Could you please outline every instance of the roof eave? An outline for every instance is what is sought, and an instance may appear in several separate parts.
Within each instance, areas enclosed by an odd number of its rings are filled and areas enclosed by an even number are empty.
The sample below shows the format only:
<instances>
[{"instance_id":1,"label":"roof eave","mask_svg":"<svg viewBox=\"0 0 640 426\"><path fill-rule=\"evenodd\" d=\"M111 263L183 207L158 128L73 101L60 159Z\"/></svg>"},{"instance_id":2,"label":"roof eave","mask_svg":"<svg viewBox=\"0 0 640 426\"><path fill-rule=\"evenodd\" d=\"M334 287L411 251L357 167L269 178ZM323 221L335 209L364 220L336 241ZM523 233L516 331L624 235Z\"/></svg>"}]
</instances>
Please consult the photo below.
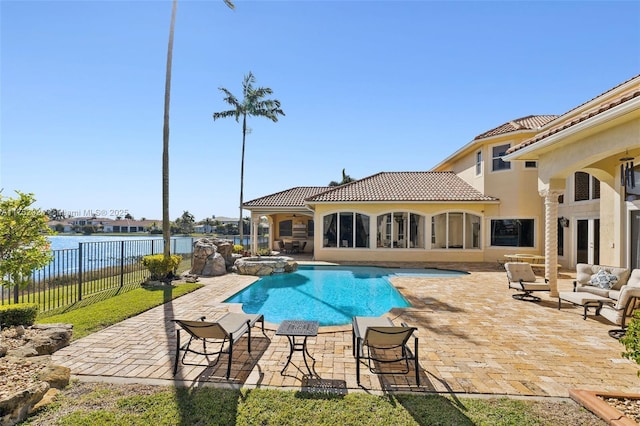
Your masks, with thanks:
<instances>
[{"instance_id":1,"label":"roof eave","mask_svg":"<svg viewBox=\"0 0 640 426\"><path fill-rule=\"evenodd\" d=\"M567 128L559 131L554 134L516 150L504 156L504 161L509 161L528 160L537 158L537 153L548 149L569 136L582 132L588 129L605 123L618 118L631 112L636 109L640 108L640 97L635 98L620 105Z\"/></svg>"}]
</instances>

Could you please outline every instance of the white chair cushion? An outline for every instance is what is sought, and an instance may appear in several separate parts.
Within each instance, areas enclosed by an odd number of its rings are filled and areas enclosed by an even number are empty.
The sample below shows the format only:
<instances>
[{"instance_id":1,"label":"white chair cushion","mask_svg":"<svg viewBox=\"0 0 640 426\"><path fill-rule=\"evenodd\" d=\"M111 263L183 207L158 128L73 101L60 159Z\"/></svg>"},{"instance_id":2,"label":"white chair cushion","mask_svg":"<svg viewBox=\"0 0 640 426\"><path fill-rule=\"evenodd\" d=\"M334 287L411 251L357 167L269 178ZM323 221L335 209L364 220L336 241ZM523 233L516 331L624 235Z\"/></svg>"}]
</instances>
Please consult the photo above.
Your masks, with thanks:
<instances>
[{"instance_id":1,"label":"white chair cushion","mask_svg":"<svg viewBox=\"0 0 640 426\"><path fill-rule=\"evenodd\" d=\"M521 280L525 282L536 282L536 277L529 263L507 262L504 266L507 272L508 278L510 282L517 282Z\"/></svg>"},{"instance_id":2,"label":"white chair cushion","mask_svg":"<svg viewBox=\"0 0 640 426\"><path fill-rule=\"evenodd\" d=\"M632 287L640 287L640 269L634 269L631 273L627 282L627 286Z\"/></svg>"}]
</instances>

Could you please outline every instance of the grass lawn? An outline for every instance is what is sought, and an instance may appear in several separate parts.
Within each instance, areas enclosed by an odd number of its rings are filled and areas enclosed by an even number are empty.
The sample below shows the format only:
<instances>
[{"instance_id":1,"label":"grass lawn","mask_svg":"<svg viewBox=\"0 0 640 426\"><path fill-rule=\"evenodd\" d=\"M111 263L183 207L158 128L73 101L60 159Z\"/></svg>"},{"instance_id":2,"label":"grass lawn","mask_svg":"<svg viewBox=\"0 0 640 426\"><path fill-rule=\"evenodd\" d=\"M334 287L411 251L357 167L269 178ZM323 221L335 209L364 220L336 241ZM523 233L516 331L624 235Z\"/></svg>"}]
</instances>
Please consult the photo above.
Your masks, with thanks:
<instances>
[{"instance_id":1,"label":"grass lawn","mask_svg":"<svg viewBox=\"0 0 640 426\"><path fill-rule=\"evenodd\" d=\"M375 426L386 425L449 425L454 426L477 425L504 426L551 425L563 426L578 425L585 426L606 424L572 402L547 402L518 400L502 398L488 399L457 398L438 395L415 395L403 394L378 396L362 393L352 393L343 395L259 389L245 389L237 390L206 387L192 389L171 387L132 385L117 385L101 383L74 383L57 397L54 403L33 414L23 425L142 425L331 425Z\"/></svg>"},{"instance_id":2,"label":"grass lawn","mask_svg":"<svg viewBox=\"0 0 640 426\"><path fill-rule=\"evenodd\" d=\"M23 425L255 425L492 425L526 425L599 426L607 424L572 401L536 401L501 398L460 398L430 394L392 394L379 396L360 392L354 392L342 395L329 392L308 392L265 389L224 389L211 387L189 388L160 386L73 382L49 405L32 414ZM68 312L40 319L36 322L60 322L73 324L75 340L199 288L202 284L180 284L172 287L139 288Z\"/></svg>"},{"instance_id":3,"label":"grass lawn","mask_svg":"<svg viewBox=\"0 0 640 426\"><path fill-rule=\"evenodd\" d=\"M163 304L175 298L200 288L202 284L196 283L192 284L182 284L174 286L152 286L139 288L119 294L101 301L89 304L83 307L71 309L66 312L54 315L43 316L37 319L37 323L64 323L73 324L73 340L78 339L155 307Z\"/></svg>"}]
</instances>

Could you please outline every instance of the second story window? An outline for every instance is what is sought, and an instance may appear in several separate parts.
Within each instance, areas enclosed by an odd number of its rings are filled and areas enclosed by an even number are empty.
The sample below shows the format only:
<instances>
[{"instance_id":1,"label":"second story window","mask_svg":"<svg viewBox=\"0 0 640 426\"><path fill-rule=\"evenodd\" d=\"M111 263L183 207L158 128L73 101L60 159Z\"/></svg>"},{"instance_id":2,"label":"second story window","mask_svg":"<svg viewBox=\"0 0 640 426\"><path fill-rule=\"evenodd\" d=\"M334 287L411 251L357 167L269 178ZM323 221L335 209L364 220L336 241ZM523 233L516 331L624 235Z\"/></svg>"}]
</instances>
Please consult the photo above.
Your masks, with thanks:
<instances>
[{"instance_id":1,"label":"second story window","mask_svg":"<svg viewBox=\"0 0 640 426\"><path fill-rule=\"evenodd\" d=\"M587 173L578 171L574 175L574 201L582 201L600 199L600 181Z\"/></svg>"},{"instance_id":2,"label":"second story window","mask_svg":"<svg viewBox=\"0 0 640 426\"><path fill-rule=\"evenodd\" d=\"M479 150L476 154L475 168L475 172L476 176L480 176L482 173L482 152L480 151Z\"/></svg>"},{"instance_id":3,"label":"second story window","mask_svg":"<svg viewBox=\"0 0 640 426\"><path fill-rule=\"evenodd\" d=\"M494 146L492 149L492 170L495 171L502 170L506 170L510 169L510 162L503 161L502 158L510 147L510 144L503 144L505 145Z\"/></svg>"}]
</instances>

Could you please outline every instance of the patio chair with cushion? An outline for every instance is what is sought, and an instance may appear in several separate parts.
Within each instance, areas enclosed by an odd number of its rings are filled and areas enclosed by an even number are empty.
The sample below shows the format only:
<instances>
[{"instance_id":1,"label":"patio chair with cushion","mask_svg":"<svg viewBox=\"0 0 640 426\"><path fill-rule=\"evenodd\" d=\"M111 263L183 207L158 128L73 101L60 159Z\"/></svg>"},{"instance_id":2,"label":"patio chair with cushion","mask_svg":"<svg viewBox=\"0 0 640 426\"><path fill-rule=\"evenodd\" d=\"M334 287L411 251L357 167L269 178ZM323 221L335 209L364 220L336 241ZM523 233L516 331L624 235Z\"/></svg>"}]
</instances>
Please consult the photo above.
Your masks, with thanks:
<instances>
[{"instance_id":1,"label":"patio chair with cushion","mask_svg":"<svg viewBox=\"0 0 640 426\"><path fill-rule=\"evenodd\" d=\"M619 329L610 330L609 333L612 337L619 338L625 334L628 322L633 316L634 311L640 308L640 269L633 269L626 285L622 286L617 300L612 300L612 303L604 304L600 310L600 314L609 321L619 326Z\"/></svg>"},{"instance_id":2,"label":"patio chair with cushion","mask_svg":"<svg viewBox=\"0 0 640 426\"><path fill-rule=\"evenodd\" d=\"M352 332L353 354L356 359L356 375L357 383L360 384L360 366L361 360L367 360L369 370L375 374L407 374L410 370L409 361L413 360L414 364L416 383L420 385L418 357L418 337L413 333L417 332L417 328L408 326L404 323L396 327L388 317L361 317L355 316L352 320ZM378 366L389 363L404 363L402 369L398 371L386 371ZM414 341L414 347L413 352L408 345L408 341L413 335Z\"/></svg>"},{"instance_id":3,"label":"patio chair with cushion","mask_svg":"<svg viewBox=\"0 0 640 426\"><path fill-rule=\"evenodd\" d=\"M550 291L550 285L548 284L548 280L541 281L536 277L530 264L529 263L515 262L508 262L504 264L504 266L507 273L508 283L508 287L521 291L511 296L515 299L536 302L541 301L540 297L533 295L532 292L545 291Z\"/></svg>"},{"instance_id":4,"label":"patio chair with cushion","mask_svg":"<svg viewBox=\"0 0 640 426\"><path fill-rule=\"evenodd\" d=\"M257 322L261 322L263 335L264 333L264 318L262 314L228 313L214 322L207 322L204 316L197 320L173 320L179 328L176 328L176 353L173 374L176 375L180 359L180 352L184 352L181 361L183 365L207 366L205 367L215 366L219 360L221 354L228 354L228 363L226 375L227 380L230 375L234 344L246 333L248 337L247 343L249 352L251 352L251 329ZM217 355L215 361L204 364L185 362L188 353L205 356L208 362L210 355ZM181 346L180 333L182 329L190 335L188 342ZM206 344L212 344L220 350L209 351ZM190 345L196 342L200 342L202 347L194 348Z\"/></svg>"}]
</instances>

